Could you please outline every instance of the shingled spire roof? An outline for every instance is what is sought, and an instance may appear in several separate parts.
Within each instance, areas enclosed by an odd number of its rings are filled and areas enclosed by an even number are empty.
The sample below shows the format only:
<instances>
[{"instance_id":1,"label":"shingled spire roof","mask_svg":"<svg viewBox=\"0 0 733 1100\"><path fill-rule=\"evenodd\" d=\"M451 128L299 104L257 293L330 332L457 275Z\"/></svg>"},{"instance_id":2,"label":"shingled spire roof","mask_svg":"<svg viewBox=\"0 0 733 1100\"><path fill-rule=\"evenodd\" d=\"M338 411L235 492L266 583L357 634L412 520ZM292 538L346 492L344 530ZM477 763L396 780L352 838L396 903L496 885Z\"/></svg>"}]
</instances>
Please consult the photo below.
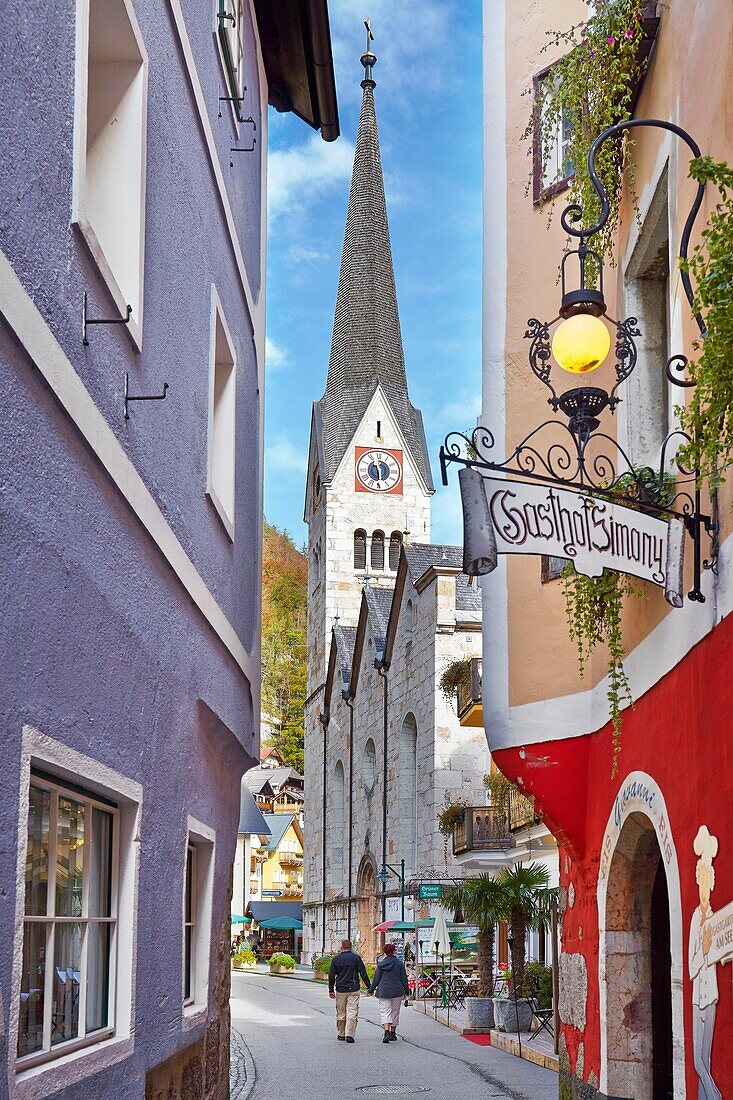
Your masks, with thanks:
<instances>
[{"instance_id":1,"label":"shingled spire roof","mask_svg":"<svg viewBox=\"0 0 733 1100\"><path fill-rule=\"evenodd\" d=\"M350 192L325 395L315 407L321 418L325 481L332 479L379 383L382 387L413 458L429 490L433 487L421 414L409 403L384 190L371 69L377 58L368 51L362 58L367 77L362 81L363 95Z\"/></svg>"}]
</instances>

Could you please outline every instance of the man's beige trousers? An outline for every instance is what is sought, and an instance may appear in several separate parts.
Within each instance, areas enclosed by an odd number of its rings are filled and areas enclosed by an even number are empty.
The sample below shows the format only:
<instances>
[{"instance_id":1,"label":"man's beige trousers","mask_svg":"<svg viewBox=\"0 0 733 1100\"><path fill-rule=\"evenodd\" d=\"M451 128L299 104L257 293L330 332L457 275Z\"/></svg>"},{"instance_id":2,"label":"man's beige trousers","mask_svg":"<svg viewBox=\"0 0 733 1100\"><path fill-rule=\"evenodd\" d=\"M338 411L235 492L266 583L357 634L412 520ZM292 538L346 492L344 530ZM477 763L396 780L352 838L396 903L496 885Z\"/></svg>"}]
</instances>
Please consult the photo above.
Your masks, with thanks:
<instances>
[{"instance_id":1,"label":"man's beige trousers","mask_svg":"<svg viewBox=\"0 0 733 1100\"><path fill-rule=\"evenodd\" d=\"M336 993L336 1018L338 1035L343 1035L354 1038L358 1020L360 992L358 992Z\"/></svg>"}]
</instances>

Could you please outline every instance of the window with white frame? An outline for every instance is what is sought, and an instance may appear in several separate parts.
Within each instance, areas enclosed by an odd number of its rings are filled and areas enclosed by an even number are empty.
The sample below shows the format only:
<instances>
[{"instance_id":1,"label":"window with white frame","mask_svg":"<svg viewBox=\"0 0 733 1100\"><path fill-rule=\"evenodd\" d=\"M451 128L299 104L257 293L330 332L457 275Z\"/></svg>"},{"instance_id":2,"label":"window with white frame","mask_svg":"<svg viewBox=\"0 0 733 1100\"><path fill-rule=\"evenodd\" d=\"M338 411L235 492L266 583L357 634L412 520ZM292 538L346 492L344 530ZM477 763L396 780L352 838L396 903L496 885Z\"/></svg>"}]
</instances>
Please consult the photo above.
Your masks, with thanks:
<instances>
[{"instance_id":1,"label":"window with white frame","mask_svg":"<svg viewBox=\"0 0 733 1100\"><path fill-rule=\"evenodd\" d=\"M189 843L187 849L185 880L184 917L184 986L183 993L184 1005L191 1005L194 1001L195 977L195 958L193 948L196 924L195 897L196 867L196 851L195 846Z\"/></svg>"},{"instance_id":2,"label":"window with white frame","mask_svg":"<svg viewBox=\"0 0 733 1100\"><path fill-rule=\"evenodd\" d=\"M230 537L234 536L235 516L235 430L236 408L236 364L233 343L216 293L212 293L210 369L208 456L208 476L207 491Z\"/></svg>"},{"instance_id":3,"label":"window with white frame","mask_svg":"<svg viewBox=\"0 0 733 1100\"><path fill-rule=\"evenodd\" d=\"M207 1008L208 1002L214 863L214 832L189 818L189 829L186 846L183 889L183 910L182 995L185 1016L203 1011Z\"/></svg>"},{"instance_id":4,"label":"window with white frame","mask_svg":"<svg viewBox=\"0 0 733 1100\"><path fill-rule=\"evenodd\" d=\"M146 155L147 57L130 0L77 0L77 65L75 123L74 218L123 317L128 303L133 309L129 328L138 341L142 319Z\"/></svg>"},{"instance_id":5,"label":"window with white frame","mask_svg":"<svg viewBox=\"0 0 733 1100\"><path fill-rule=\"evenodd\" d=\"M41 773L32 772L28 800L24 919L17 1053L19 1069L60 1056L68 1051L109 1037L114 1031L114 996L117 914L118 806L79 788L64 785Z\"/></svg>"},{"instance_id":6,"label":"window with white frame","mask_svg":"<svg viewBox=\"0 0 733 1100\"><path fill-rule=\"evenodd\" d=\"M226 96L231 97L231 104L236 119L242 120L241 101L245 91L244 78L244 46L243 41L244 19L244 0L215 0L215 31L219 46L220 56L227 80Z\"/></svg>"},{"instance_id":7,"label":"window with white frame","mask_svg":"<svg viewBox=\"0 0 733 1100\"><path fill-rule=\"evenodd\" d=\"M534 78L534 110L533 199L535 203L560 192L568 186L574 170L570 156L570 149L572 138L572 122L570 113L563 110L551 133L543 133L543 114L549 93L557 90L559 78L557 70L551 66L543 71Z\"/></svg>"}]
</instances>

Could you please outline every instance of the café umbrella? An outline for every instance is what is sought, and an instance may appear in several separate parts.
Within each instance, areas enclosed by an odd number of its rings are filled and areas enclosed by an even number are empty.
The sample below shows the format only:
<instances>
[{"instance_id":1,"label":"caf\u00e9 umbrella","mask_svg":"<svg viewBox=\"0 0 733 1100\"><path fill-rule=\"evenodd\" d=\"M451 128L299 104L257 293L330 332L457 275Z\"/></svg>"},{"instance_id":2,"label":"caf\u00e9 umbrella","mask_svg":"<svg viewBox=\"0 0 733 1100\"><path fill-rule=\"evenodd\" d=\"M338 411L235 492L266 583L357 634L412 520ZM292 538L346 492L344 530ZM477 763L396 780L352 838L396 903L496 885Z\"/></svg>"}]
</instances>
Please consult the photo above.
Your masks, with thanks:
<instances>
[{"instance_id":1,"label":"caf\u00e9 umbrella","mask_svg":"<svg viewBox=\"0 0 733 1100\"><path fill-rule=\"evenodd\" d=\"M280 930L280 931L291 930L302 930L303 926L302 922L296 918L285 915L268 919L259 922L259 927L263 929Z\"/></svg>"}]
</instances>

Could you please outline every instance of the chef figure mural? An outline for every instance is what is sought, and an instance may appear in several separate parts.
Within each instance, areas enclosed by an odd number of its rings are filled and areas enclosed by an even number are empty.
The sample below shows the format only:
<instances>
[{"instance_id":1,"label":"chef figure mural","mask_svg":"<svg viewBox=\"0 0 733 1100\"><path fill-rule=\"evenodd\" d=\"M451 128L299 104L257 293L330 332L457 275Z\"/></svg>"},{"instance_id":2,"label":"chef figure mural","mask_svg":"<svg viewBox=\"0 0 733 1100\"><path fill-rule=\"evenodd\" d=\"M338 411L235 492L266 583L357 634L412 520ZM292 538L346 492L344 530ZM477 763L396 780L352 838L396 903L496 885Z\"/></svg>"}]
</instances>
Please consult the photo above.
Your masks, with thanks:
<instances>
[{"instance_id":1,"label":"chef figure mural","mask_svg":"<svg viewBox=\"0 0 733 1100\"><path fill-rule=\"evenodd\" d=\"M717 964L730 961L733 956L733 902L715 913L711 907L710 897L715 885L715 872L713 861L718 852L718 839L710 833L706 825L701 825L692 846L697 857L696 874L699 896L699 905L691 918L689 944L689 972L692 986L693 1055L695 1069L699 1080L698 1100L722 1100L722 1095L712 1076L711 1060L717 1003L719 998L718 987Z\"/></svg>"}]
</instances>

